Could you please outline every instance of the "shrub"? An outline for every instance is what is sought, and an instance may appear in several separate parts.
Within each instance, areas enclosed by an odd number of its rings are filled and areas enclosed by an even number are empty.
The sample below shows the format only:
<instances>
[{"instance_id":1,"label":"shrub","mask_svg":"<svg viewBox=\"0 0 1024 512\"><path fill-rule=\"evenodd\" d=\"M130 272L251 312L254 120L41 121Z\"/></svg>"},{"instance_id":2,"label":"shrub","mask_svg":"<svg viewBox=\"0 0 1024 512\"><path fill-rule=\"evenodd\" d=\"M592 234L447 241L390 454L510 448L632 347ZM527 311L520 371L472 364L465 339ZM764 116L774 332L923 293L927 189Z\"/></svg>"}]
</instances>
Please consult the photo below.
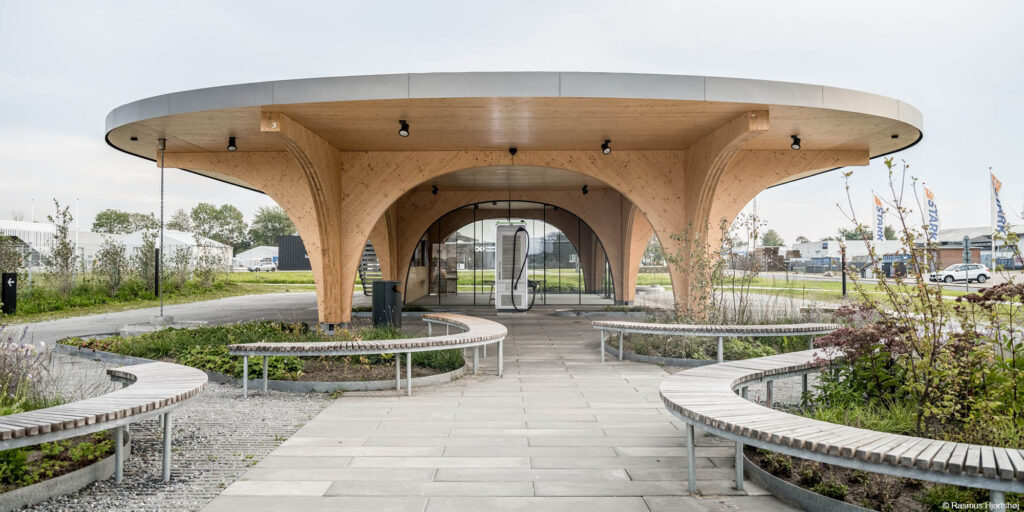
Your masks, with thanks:
<instances>
[{"instance_id":1,"label":"shrub","mask_svg":"<svg viewBox=\"0 0 1024 512\"><path fill-rule=\"evenodd\" d=\"M988 497L986 491L977 489L967 488L948 485L936 485L927 489L916 498L930 511L949 511L949 503L980 503L987 502Z\"/></svg>"},{"instance_id":2,"label":"shrub","mask_svg":"<svg viewBox=\"0 0 1024 512\"><path fill-rule=\"evenodd\" d=\"M26 474L26 470L28 463L28 455L27 450L21 448L2 451L0 451L0 485L10 485L15 484L21 480Z\"/></svg>"},{"instance_id":3,"label":"shrub","mask_svg":"<svg viewBox=\"0 0 1024 512\"><path fill-rule=\"evenodd\" d=\"M824 481L817 484L812 487L811 490L816 493L833 499L841 501L845 500L848 490L847 486L838 482L834 479L829 479L828 481Z\"/></svg>"},{"instance_id":4,"label":"shrub","mask_svg":"<svg viewBox=\"0 0 1024 512\"><path fill-rule=\"evenodd\" d=\"M802 485L810 487L819 484L821 481L821 469L818 464L810 463L803 463L798 473L798 482Z\"/></svg>"},{"instance_id":5,"label":"shrub","mask_svg":"<svg viewBox=\"0 0 1024 512\"><path fill-rule=\"evenodd\" d=\"M112 238L105 238L97 253L97 259L94 270L104 283L110 296L116 296L125 278L129 272L129 259L127 255L125 245Z\"/></svg>"},{"instance_id":6,"label":"shrub","mask_svg":"<svg viewBox=\"0 0 1024 512\"><path fill-rule=\"evenodd\" d=\"M766 468L771 474L782 477L788 477L792 474L793 466L792 459L788 456L771 452L764 452L763 454Z\"/></svg>"},{"instance_id":7,"label":"shrub","mask_svg":"<svg viewBox=\"0 0 1024 512\"><path fill-rule=\"evenodd\" d=\"M54 215L48 215L47 219L55 225L56 229L48 261L48 269L58 292L62 297L66 298L70 296L75 282L75 273L78 257L75 251L75 247L70 238L70 225L73 219L68 206L62 207L55 198L54 202L56 211Z\"/></svg>"}]
</instances>

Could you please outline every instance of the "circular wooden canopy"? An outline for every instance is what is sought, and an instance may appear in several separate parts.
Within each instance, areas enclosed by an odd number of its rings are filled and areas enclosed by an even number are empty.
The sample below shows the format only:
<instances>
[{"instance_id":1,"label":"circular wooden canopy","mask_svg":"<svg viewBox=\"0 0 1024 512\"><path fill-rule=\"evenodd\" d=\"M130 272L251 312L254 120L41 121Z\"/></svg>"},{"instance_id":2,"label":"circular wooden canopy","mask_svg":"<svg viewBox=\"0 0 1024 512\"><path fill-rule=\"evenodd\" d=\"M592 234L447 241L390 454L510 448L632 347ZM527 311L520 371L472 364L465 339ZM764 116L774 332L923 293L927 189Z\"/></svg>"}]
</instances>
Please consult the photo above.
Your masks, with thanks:
<instances>
[{"instance_id":1,"label":"circular wooden canopy","mask_svg":"<svg viewBox=\"0 0 1024 512\"><path fill-rule=\"evenodd\" d=\"M789 149L792 135L799 135L804 150L867 150L872 158L914 145L922 137L922 115L914 107L894 99L863 92L817 85L717 77L569 72L501 72L408 74L319 78L253 83L184 91L143 99L115 108L106 118L106 142L118 149L143 158L156 159L158 138L167 139L167 152L225 152L229 137L235 137L238 151L285 151L277 137L260 131L260 112L283 112L343 151L504 151L513 146L520 151L599 151L603 141L610 138L613 151L683 150L738 115L751 110L769 110L771 128L748 143L743 149L758 150ZM536 172L499 175L504 188L512 185L518 175L565 184L563 176L538 176ZM238 179L203 171L195 171L214 178L249 187ZM409 122L410 136L399 137L399 119ZM462 175L459 182L469 187L476 180ZM481 181L479 186L490 186L494 179Z\"/></svg>"}]
</instances>

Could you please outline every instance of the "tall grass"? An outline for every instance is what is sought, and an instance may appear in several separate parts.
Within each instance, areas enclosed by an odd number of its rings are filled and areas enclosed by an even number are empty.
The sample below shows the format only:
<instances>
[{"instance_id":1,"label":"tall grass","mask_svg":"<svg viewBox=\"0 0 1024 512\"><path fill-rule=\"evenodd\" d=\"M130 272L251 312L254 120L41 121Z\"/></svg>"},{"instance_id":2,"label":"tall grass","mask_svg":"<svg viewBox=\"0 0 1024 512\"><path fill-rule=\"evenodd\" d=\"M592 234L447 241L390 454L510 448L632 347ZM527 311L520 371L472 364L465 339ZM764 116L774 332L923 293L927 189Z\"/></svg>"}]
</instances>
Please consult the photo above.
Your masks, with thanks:
<instances>
[{"instance_id":1,"label":"tall grass","mask_svg":"<svg viewBox=\"0 0 1024 512\"><path fill-rule=\"evenodd\" d=\"M52 353L38 349L24 342L26 331L22 330L19 335L10 330L0 330L0 416L14 414L57 405L62 401L51 372L52 362Z\"/></svg>"}]
</instances>

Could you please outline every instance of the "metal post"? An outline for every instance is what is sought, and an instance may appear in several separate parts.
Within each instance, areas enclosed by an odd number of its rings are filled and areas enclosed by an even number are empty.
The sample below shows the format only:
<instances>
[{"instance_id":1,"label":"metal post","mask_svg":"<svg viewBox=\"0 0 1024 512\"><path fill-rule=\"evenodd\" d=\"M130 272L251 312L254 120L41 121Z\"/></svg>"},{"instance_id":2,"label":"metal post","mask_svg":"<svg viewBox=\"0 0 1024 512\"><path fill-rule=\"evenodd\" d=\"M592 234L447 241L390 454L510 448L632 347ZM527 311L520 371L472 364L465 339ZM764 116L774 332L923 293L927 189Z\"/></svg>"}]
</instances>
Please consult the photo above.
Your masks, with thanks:
<instances>
[{"instance_id":1,"label":"metal post","mask_svg":"<svg viewBox=\"0 0 1024 512\"><path fill-rule=\"evenodd\" d=\"M411 396L411 392L412 370L411 365L412 357L412 353L408 352L406 355L406 378L407 392L407 396Z\"/></svg>"},{"instance_id":2,"label":"metal post","mask_svg":"<svg viewBox=\"0 0 1024 512\"><path fill-rule=\"evenodd\" d=\"M847 273L846 256L846 252L845 247L841 247L841 254L842 276L842 297L845 299L847 296Z\"/></svg>"},{"instance_id":3,"label":"metal post","mask_svg":"<svg viewBox=\"0 0 1024 512\"><path fill-rule=\"evenodd\" d=\"M1006 510L1005 503L1005 495L1003 491L995 490L990 490L990 505L989 510Z\"/></svg>"},{"instance_id":4,"label":"metal post","mask_svg":"<svg viewBox=\"0 0 1024 512\"><path fill-rule=\"evenodd\" d=\"M121 483L123 478L123 427L121 426L116 427L114 432L115 444L115 483Z\"/></svg>"},{"instance_id":5,"label":"metal post","mask_svg":"<svg viewBox=\"0 0 1024 512\"><path fill-rule=\"evenodd\" d=\"M263 356L263 391L266 393L268 390L268 356Z\"/></svg>"},{"instance_id":6,"label":"metal post","mask_svg":"<svg viewBox=\"0 0 1024 512\"><path fill-rule=\"evenodd\" d=\"M770 408L773 406L773 381L769 380L766 384L767 389L766 396L766 406Z\"/></svg>"},{"instance_id":7,"label":"metal post","mask_svg":"<svg viewBox=\"0 0 1024 512\"><path fill-rule=\"evenodd\" d=\"M623 360L623 340L624 336L623 331L620 330L618 334L619 347L619 351L618 358L620 361Z\"/></svg>"},{"instance_id":8,"label":"metal post","mask_svg":"<svg viewBox=\"0 0 1024 512\"><path fill-rule=\"evenodd\" d=\"M814 343L815 339L813 335L809 336L809 350L813 350L814 348Z\"/></svg>"},{"instance_id":9,"label":"metal post","mask_svg":"<svg viewBox=\"0 0 1024 512\"><path fill-rule=\"evenodd\" d=\"M600 332L601 345L600 349L601 363L605 362L605 342L606 332L602 329Z\"/></svg>"},{"instance_id":10,"label":"metal post","mask_svg":"<svg viewBox=\"0 0 1024 512\"><path fill-rule=\"evenodd\" d=\"M172 433L170 412L163 414L164 418L163 439L163 453L162 476L162 481L165 483L169 482L170 476L171 448L171 433Z\"/></svg>"},{"instance_id":11,"label":"metal post","mask_svg":"<svg viewBox=\"0 0 1024 512\"><path fill-rule=\"evenodd\" d=\"M724 338L721 336L719 336L717 342L717 363L724 363Z\"/></svg>"},{"instance_id":12,"label":"metal post","mask_svg":"<svg viewBox=\"0 0 1024 512\"><path fill-rule=\"evenodd\" d=\"M806 394L808 390L808 376L809 375L806 374L802 375L802 394Z\"/></svg>"},{"instance_id":13,"label":"metal post","mask_svg":"<svg viewBox=\"0 0 1024 512\"><path fill-rule=\"evenodd\" d=\"M248 380L248 355L243 355L243 374L242 378L243 388L243 398L247 398Z\"/></svg>"},{"instance_id":14,"label":"metal post","mask_svg":"<svg viewBox=\"0 0 1024 512\"><path fill-rule=\"evenodd\" d=\"M695 479L695 453L694 428L692 424L687 424L686 427L687 451L688 475L688 492L695 495L697 491Z\"/></svg>"},{"instance_id":15,"label":"metal post","mask_svg":"<svg viewBox=\"0 0 1024 512\"><path fill-rule=\"evenodd\" d=\"M396 352L395 355L396 384L396 391L400 391L401 387L401 354Z\"/></svg>"},{"instance_id":16,"label":"metal post","mask_svg":"<svg viewBox=\"0 0 1024 512\"><path fill-rule=\"evenodd\" d=\"M428 337L431 337L432 335L432 328L433 322L429 321L427 322L428 330Z\"/></svg>"},{"instance_id":17,"label":"metal post","mask_svg":"<svg viewBox=\"0 0 1024 512\"><path fill-rule=\"evenodd\" d=\"M503 340L498 342L498 352L497 356L498 374L499 377L503 377Z\"/></svg>"},{"instance_id":18,"label":"metal post","mask_svg":"<svg viewBox=\"0 0 1024 512\"><path fill-rule=\"evenodd\" d=\"M474 375L478 374L479 354L479 346L475 346L473 349L473 373Z\"/></svg>"},{"instance_id":19,"label":"metal post","mask_svg":"<svg viewBox=\"0 0 1024 512\"><path fill-rule=\"evenodd\" d=\"M450 326L449 324L445 324L445 334L446 336L450 334Z\"/></svg>"},{"instance_id":20,"label":"metal post","mask_svg":"<svg viewBox=\"0 0 1024 512\"><path fill-rule=\"evenodd\" d=\"M743 485L744 474L743 463L743 443L737 442L735 450L735 467L736 471L735 474L736 490L743 491Z\"/></svg>"}]
</instances>

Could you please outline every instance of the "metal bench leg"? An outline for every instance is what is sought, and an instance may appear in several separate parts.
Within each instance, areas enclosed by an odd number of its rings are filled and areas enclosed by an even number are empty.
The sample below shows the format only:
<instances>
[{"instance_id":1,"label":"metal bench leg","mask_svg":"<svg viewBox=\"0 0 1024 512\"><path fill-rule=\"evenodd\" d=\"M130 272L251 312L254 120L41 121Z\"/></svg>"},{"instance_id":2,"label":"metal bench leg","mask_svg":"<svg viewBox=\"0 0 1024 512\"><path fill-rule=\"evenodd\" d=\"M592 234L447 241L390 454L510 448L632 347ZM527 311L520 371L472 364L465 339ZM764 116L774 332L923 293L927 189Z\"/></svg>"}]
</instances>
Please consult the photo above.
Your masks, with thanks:
<instances>
[{"instance_id":1,"label":"metal bench leg","mask_svg":"<svg viewBox=\"0 0 1024 512\"><path fill-rule=\"evenodd\" d=\"M605 361L605 344L606 332L601 329L600 334L601 345L600 350L601 362L604 363Z\"/></svg>"},{"instance_id":2,"label":"metal bench leg","mask_svg":"<svg viewBox=\"0 0 1024 512\"><path fill-rule=\"evenodd\" d=\"M401 353L395 353L395 359L396 381L396 391L400 391L401 387Z\"/></svg>"},{"instance_id":3,"label":"metal bench leg","mask_svg":"<svg viewBox=\"0 0 1024 512\"><path fill-rule=\"evenodd\" d=\"M623 360L623 340L624 336L622 331L619 331L618 342L619 340L619 353L618 358L620 361Z\"/></svg>"},{"instance_id":4,"label":"metal bench leg","mask_svg":"<svg viewBox=\"0 0 1024 512\"><path fill-rule=\"evenodd\" d=\"M767 389L766 396L766 406L770 409L773 405L773 381L769 380L766 384Z\"/></svg>"},{"instance_id":5,"label":"metal bench leg","mask_svg":"<svg viewBox=\"0 0 1024 512\"><path fill-rule=\"evenodd\" d=\"M248 380L248 356L243 354L243 374L242 378L243 388L243 398L247 398Z\"/></svg>"},{"instance_id":6,"label":"metal bench leg","mask_svg":"<svg viewBox=\"0 0 1024 512\"><path fill-rule=\"evenodd\" d=\"M687 424L686 427L688 475L688 492L695 495L697 491L695 479L695 453L694 428L692 424Z\"/></svg>"},{"instance_id":7,"label":"metal bench leg","mask_svg":"<svg viewBox=\"0 0 1024 512\"><path fill-rule=\"evenodd\" d=\"M499 341L498 344L497 364L498 366L498 376L503 378L503 341Z\"/></svg>"},{"instance_id":8,"label":"metal bench leg","mask_svg":"<svg viewBox=\"0 0 1024 512\"><path fill-rule=\"evenodd\" d=\"M803 404L807 402L805 396L808 391L808 376L809 375L805 374L801 376L802 378L802 386L801 403Z\"/></svg>"},{"instance_id":9,"label":"metal bench leg","mask_svg":"<svg viewBox=\"0 0 1024 512\"><path fill-rule=\"evenodd\" d=\"M450 334L450 326L447 324L445 324L445 334L446 336Z\"/></svg>"},{"instance_id":10,"label":"metal bench leg","mask_svg":"<svg viewBox=\"0 0 1024 512\"><path fill-rule=\"evenodd\" d=\"M1003 491L995 490L990 490L990 505L989 510L1006 510L1005 503L1005 495Z\"/></svg>"},{"instance_id":11,"label":"metal bench leg","mask_svg":"<svg viewBox=\"0 0 1024 512\"><path fill-rule=\"evenodd\" d=\"M486 359L487 357L487 345L483 345L482 348L482 357Z\"/></svg>"},{"instance_id":12,"label":"metal bench leg","mask_svg":"<svg viewBox=\"0 0 1024 512\"><path fill-rule=\"evenodd\" d=\"M813 336L809 336L809 350L813 350L814 348L815 337L812 335Z\"/></svg>"},{"instance_id":13,"label":"metal bench leg","mask_svg":"<svg viewBox=\"0 0 1024 512\"><path fill-rule=\"evenodd\" d=\"M123 426L115 427L114 435L115 445L115 483L121 483L123 478Z\"/></svg>"},{"instance_id":14,"label":"metal bench leg","mask_svg":"<svg viewBox=\"0 0 1024 512\"><path fill-rule=\"evenodd\" d=\"M717 362L720 363L724 362L724 338L721 336L719 336L717 342Z\"/></svg>"},{"instance_id":15,"label":"metal bench leg","mask_svg":"<svg viewBox=\"0 0 1024 512\"><path fill-rule=\"evenodd\" d=\"M170 476L171 448L171 443L172 427L170 413L163 413L164 420L163 431L163 448L162 481L165 483L169 482Z\"/></svg>"},{"instance_id":16,"label":"metal bench leg","mask_svg":"<svg viewBox=\"0 0 1024 512\"><path fill-rule=\"evenodd\" d=\"M736 451L735 456L735 465L736 469L735 478L736 485L735 486L736 490L742 491L743 489L744 470L743 465L743 443L737 442L735 447Z\"/></svg>"},{"instance_id":17,"label":"metal bench leg","mask_svg":"<svg viewBox=\"0 0 1024 512\"><path fill-rule=\"evenodd\" d=\"M268 356L263 356L263 390L265 394L268 390Z\"/></svg>"},{"instance_id":18,"label":"metal bench leg","mask_svg":"<svg viewBox=\"0 0 1024 512\"><path fill-rule=\"evenodd\" d=\"M411 363L412 359L412 353L410 352L406 354L406 376L407 392L407 396L411 396L412 392L412 385L411 387L412 375Z\"/></svg>"},{"instance_id":19,"label":"metal bench leg","mask_svg":"<svg viewBox=\"0 0 1024 512\"><path fill-rule=\"evenodd\" d=\"M432 336L432 327L433 323L428 321L427 323L428 329L428 337Z\"/></svg>"},{"instance_id":20,"label":"metal bench leg","mask_svg":"<svg viewBox=\"0 0 1024 512\"><path fill-rule=\"evenodd\" d=\"M478 374L479 352L479 346L475 346L473 354L473 373L474 375Z\"/></svg>"}]
</instances>

